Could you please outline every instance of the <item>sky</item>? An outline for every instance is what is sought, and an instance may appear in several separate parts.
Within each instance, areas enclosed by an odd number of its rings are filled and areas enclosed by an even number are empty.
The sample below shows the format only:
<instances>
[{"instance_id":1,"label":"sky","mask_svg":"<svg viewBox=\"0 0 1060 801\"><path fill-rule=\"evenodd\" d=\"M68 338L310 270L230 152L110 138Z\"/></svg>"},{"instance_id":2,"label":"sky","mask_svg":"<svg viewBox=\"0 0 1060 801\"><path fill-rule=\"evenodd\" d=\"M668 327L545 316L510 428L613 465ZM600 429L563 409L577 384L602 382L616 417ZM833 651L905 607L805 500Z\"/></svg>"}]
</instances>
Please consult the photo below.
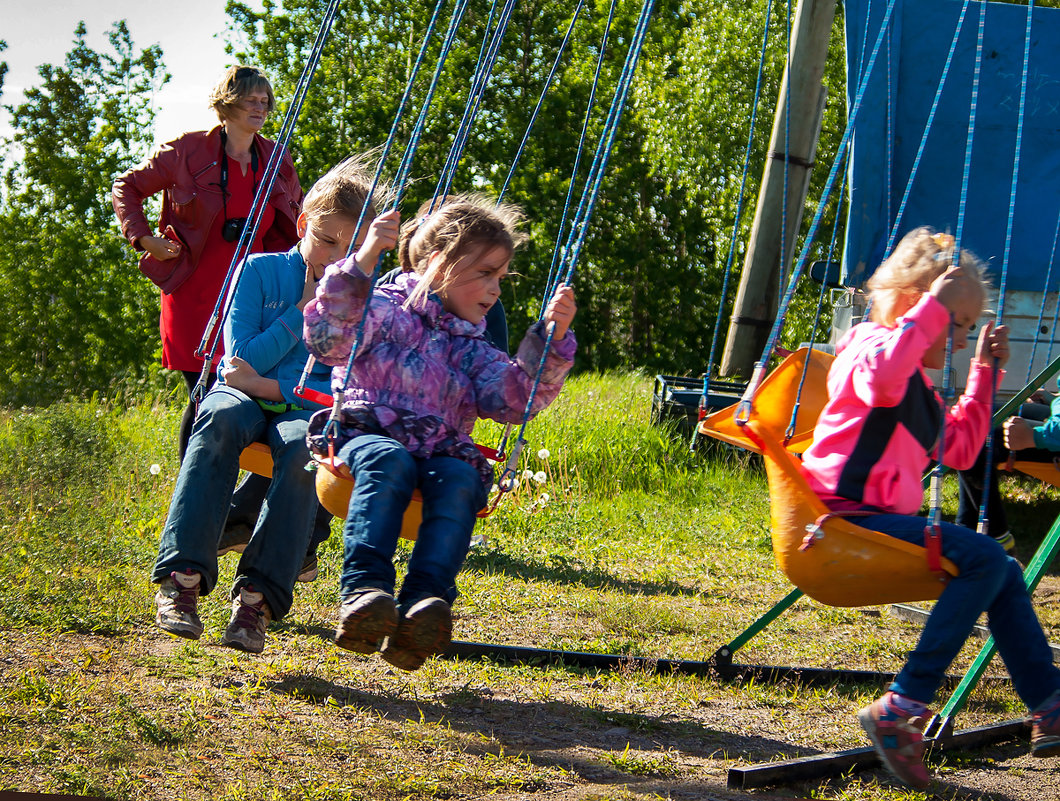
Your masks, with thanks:
<instances>
[{"instance_id":1,"label":"sky","mask_svg":"<svg viewBox=\"0 0 1060 801\"><path fill-rule=\"evenodd\" d=\"M159 94L155 128L155 143L167 141L186 131L206 129L218 123L216 116L207 106L207 95L232 61L225 53L223 36L226 28L225 0L37 0L0 0L0 40L7 41L8 48L0 54L0 61L6 61L9 68L0 97L0 104L15 105L22 102L25 89L40 84L37 67L44 63L61 64L73 44L75 26L83 19L88 29L87 45L97 50L109 49L105 34L117 20L126 19L136 51L157 43L163 49L163 61L172 78ZM11 134L10 116L0 108L0 137ZM261 2L253 0L249 5L260 9Z\"/></svg>"}]
</instances>

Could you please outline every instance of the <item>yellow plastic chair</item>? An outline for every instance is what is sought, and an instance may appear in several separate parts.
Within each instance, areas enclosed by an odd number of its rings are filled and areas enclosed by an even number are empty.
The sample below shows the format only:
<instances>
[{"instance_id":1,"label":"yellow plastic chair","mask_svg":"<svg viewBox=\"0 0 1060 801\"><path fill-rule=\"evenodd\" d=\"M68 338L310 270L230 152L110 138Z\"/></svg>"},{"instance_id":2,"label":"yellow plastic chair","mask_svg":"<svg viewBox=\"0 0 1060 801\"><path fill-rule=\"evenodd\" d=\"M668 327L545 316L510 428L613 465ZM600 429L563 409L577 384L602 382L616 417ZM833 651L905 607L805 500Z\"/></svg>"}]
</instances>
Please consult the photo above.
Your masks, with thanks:
<instances>
[{"instance_id":1,"label":"yellow plastic chair","mask_svg":"<svg viewBox=\"0 0 1060 801\"><path fill-rule=\"evenodd\" d=\"M800 453L810 446L817 419L827 400L827 374L834 359L832 355L816 349L801 348L788 356L763 380L754 397L754 416L771 431L783 437L790 423L792 410L802 382L801 397L793 435L783 443L789 451ZM699 424L700 433L758 453L758 447L734 420L739 403L707 415ZM803 369L807 362L806 380L802 381Z\"/></svg>"},{"instance_id":2,"label":"yellow plastic chair","mask_svg":"<svg viewBox=\"0 0 1060 801\"><path fill-rule=\"evenodd\" d=\"M772 545L777 565L803 593L828 606L853 607L937 599L951 576L959 574L955 564L942 557L939 572L929 570L927 549L859 526L830 512L812 490L794 453L804 451L812 441L813 429L827 399L826 376L833 357L820 352L801 349L790 355L763 382L754 398L750 417L742 427L733 422L734 406L704 418L699 427L700 433L755 451L764 457L770 496ZM811 372L805 381L794 436L785 439L804 362L809 359Z\"/></svg>"},{"instance_id":3,"label":"yellow plastic chair","mask_svg":"<svg viewBox=\"0 0 1060 801\"><path fill-rule=\"evenodd\" d=\"M312 454L317 467L315 483L317 495L321 505L334 516L344 519L347 515L354 483L348 467L340 463L335 463L331 458ZM273 464L270 449L265 443L255 442L246 447L239 458L241 469L271 478ZM422 497L417 489L413 495L403 519L400 537L413 541L417 540L418 529L422 521ZM496 457L496 452L483 446L478 446L485 456L492 459ZM476 513L479 518L486 517L493 509L488 506Z\"/></svg>"},{"instance_id":4,"label":"yellow plastic chair","mask_svg":"<svg viewBox=\"0 0 1060 801\"><path fill-rule=\"evenodd\" d=\"M1022 461L1018 460L1012 463L1011 468L1020 472L1038 479L1053 486L1060 488L1060 467L1058 467L1056 461L1050 462L1042 462Z\"/></svg>"}]
</instances>

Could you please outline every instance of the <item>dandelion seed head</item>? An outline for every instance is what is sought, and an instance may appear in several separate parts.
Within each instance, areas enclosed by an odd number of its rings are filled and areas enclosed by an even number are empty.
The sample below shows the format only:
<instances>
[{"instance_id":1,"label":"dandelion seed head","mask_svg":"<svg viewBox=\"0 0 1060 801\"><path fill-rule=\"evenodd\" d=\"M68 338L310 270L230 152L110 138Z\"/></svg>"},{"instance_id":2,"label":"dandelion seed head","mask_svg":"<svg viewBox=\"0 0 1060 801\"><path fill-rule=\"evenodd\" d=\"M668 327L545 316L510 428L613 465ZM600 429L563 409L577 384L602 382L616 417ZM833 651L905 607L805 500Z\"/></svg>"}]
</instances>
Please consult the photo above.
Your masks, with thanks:
<instances>
[{"instance_id":1,"label":"dandelion seed head","mask_svg":"<svg viewBox=\"0 0 1060 801\"><path fill-rule=\"evenodd\" d=\"M547 474L543 471L539 471L533 475L534 480L539 484L544 484L547 480Z\"/></svg>"},{"instance_id":2,"label":"dandelion seed head","mask_svg":"<svg viewBox=\"0 0 1060 801\"><path fill-rule=\"evenodd\" d=\"M150 465L149 472L150 470L151 475L158 475L161 471L161 466L156 463Z\"/></svg>"},{"instance_id":3,"label":"dandelion seed head","mask_svg":"<svg viewBox=\"0 0 1060 801\"><path fill-rule=\"evenodd\" d=\"M528 480L534 477L534 471L525 468L522 474L522 478Z\"/></svg>"},{"instance_id":4,"label":"dandelion seed head","mask_svg":"<svg viewBox=\"0 0 1060 801\"><path fill-rule=\"evenodd\" d=\"M551 456L550 451L546 448L542 448L537 452L537 456L540 460L545 461Z\"/></svg>"}]
</instances>

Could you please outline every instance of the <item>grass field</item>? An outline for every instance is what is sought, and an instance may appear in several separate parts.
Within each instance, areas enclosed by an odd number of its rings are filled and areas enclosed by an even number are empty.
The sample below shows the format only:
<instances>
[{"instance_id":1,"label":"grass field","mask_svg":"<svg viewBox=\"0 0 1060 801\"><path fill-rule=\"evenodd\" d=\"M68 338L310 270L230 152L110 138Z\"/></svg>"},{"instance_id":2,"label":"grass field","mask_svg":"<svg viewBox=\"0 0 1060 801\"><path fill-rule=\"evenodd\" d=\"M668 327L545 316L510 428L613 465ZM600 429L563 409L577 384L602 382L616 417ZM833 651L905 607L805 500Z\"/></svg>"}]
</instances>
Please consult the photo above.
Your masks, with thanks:
<instances>
[{"instance_id":1,"label":"grass field","mask_svg":"<svg viewBox=\"0 0 1060 801\"><path fill-rule=\"evenodd\" d=\"M653 799L774 797L882 801L938 798L1055 801L1058 760L1028 760L1025 740L935 760L939 781L928 794L900 789L878 771L743 793L726 790L726 773L733 766L864 746L853 712L879 691L879 685L838 684L826 688L741 682L660 672L629 662L610 672L549 665L434 659L411 675L331 644L342 548L338 521L323 550L319 580L297 588L293 613L271 629L264 655L248 656L219 646L237 557L222 557L219 590L200 602L207 633L197 643L171 638L154 628L150 570L176 474L177 402L94 402L0 414L0 789L139 799ZM667 431L649 425L650 380L633 374L573 378L559 401L528 428L527 477L479 530L485 541L473 549L460 578L455 639L668 659L705 660L792 588L771 561L765 479L748 457L719 451L697 456ZM737 662L894 671L914 642L919 628L884 609L831 609L803 600L738 652ZM1008 481L1021 556L1028 557L1060 509L1057 496L1032 483ZM1017 717L1024 713L1006 682L979 688L959 722L962 728ZM1053 570L1035 598L1051 641L1060 641L1060 582ZM980 646L973 640L953 669L959 673ZM478 438L490 443L498 430L483 427ZM410 551L401 545L399 573Z\"/></svg>"}]
</instances>

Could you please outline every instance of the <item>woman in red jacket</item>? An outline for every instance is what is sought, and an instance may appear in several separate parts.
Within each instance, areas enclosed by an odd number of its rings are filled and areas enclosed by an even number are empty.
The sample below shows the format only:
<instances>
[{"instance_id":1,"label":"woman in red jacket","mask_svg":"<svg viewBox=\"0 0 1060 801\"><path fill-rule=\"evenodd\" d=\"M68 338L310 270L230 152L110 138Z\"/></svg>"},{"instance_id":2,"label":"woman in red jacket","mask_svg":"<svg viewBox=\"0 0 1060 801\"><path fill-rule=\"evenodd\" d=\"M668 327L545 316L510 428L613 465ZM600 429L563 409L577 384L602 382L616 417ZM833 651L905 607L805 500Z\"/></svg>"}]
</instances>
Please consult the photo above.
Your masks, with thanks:
<instances>
[{"instance_id":1,"label":"woman in red jacket","mask_svg":"<svg viewBox=\"0 0 1060 801\"><path fill-rule=\"evenodd\" d=\"M160 324L164 368L182 371L190 392L202 371L203 361L195 353L219 294L275 143L258 133L276 102L265 74L253 67L233 66L211 93L210 102L221 123L209 131L189 132L161 146L150 158L115 179L111 199L125 238L141 253L139 269L162 290ZM285 152L250 252L285 252L298 241L295 225L303 195L290 154ZM143 200L162 191L163 197L156 236L144 215ZM194 404L189 402L181 423L179 452L182 458L194 418Z\"/></svg>"}]
</instances>

